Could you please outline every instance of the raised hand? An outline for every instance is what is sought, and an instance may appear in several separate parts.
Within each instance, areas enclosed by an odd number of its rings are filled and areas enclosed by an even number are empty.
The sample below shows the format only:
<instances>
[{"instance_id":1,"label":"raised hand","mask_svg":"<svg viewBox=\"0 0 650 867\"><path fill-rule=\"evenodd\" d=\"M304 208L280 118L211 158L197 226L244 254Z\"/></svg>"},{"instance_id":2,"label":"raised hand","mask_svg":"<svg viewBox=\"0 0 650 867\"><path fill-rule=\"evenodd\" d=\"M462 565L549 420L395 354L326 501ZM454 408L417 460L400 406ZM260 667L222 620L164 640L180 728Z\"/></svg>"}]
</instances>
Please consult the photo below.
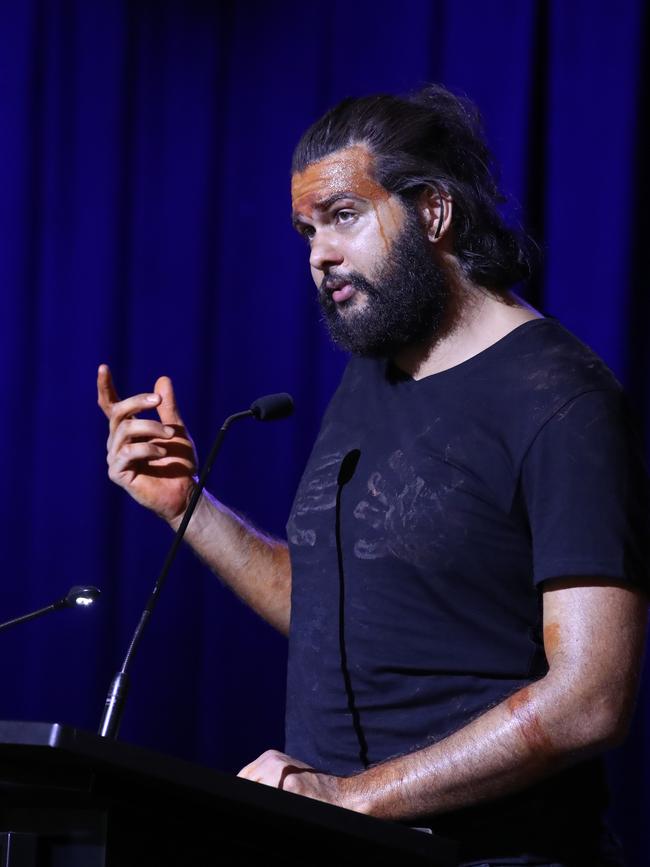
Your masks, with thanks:
<instances>
[{"instance_id":1,"label":"raised hand","mask_svg":"<svg viewBox=\"0 0 650 867\"><path fill-rule=\"evenodd\" d=\"M197 461L194 445L185 427L177 407L171 380L165 376L158 378L151 393L144 393L122 400L118 397L108 365L102 364L98 370L97 384L99 405L109 421L109 436L107 442L107 460L110 479L122 487L138 502L169 522L184 512L193 490ZM138 418L137 414L156 408L160 420Z\"/></svg>"}]
</instances>

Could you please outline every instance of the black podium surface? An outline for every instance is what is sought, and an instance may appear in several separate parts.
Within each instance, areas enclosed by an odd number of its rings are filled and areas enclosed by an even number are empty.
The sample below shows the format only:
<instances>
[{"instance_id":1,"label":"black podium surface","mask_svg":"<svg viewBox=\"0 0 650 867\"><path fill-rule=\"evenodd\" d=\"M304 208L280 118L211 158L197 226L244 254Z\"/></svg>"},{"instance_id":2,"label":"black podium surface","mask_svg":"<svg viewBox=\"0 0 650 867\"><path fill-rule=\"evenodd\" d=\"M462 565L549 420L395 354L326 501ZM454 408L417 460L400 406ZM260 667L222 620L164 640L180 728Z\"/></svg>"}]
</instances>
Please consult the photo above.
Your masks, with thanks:
<instances>
[{"instance_id":1,"label":"black podium surface","mask_svg":"<svg viewBox=\"0 0 650 867\"><path fill-rule=\"evenodd\" d=\"M446 841L396 823L382 821L185 762L59 724L27 722L0 722L0 867L180 867L211 867L215 865L397 865L424 865L450 867L455 863L453 846Z\"/></svg>"}]
</instances>

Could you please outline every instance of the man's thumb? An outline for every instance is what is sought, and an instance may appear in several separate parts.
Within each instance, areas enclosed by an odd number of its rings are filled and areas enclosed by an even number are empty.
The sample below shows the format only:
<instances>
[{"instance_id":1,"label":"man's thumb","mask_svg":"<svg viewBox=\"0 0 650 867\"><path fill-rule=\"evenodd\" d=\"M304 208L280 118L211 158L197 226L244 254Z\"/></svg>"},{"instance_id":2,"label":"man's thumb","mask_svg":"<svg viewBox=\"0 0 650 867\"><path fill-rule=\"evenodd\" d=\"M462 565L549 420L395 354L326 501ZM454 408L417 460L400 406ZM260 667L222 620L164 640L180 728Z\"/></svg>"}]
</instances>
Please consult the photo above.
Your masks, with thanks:
<instances>
[{"instance_id":1,"label":"man's thumb","mask_svg":"<svg viewBox=\"0 0 650 867\"><path fill-rule=\"evenodd\" d=\"M154 392L161 396L161 402L158 406L157 409L161 422L165 424L175 425L182 424L182 420L177 406L175 396L171 379L166 376L161 376L157 380L154 386Z\"/></svg>"}]
</instances>

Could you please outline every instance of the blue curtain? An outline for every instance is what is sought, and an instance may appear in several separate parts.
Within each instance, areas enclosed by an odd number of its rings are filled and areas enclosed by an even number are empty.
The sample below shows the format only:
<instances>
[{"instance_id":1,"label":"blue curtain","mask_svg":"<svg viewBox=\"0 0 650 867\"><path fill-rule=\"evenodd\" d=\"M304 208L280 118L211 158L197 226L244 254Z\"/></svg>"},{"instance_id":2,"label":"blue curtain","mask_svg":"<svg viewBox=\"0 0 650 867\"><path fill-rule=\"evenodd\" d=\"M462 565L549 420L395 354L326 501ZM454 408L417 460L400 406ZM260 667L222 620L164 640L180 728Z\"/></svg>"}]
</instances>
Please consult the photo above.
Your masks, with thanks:
<instances>
[{"instance_id":1,"label":"blue curtain","mask_svg":"<svg viewBox=\"0 0 650 867\"><path fill-rule=\"evenodd\" d=\"M3 414L0 429L1 526L5 535L0 620L46 604L76 583L96 583L104 593L95 611L67 611L3 634L1 718L61 721L93 730L97 725L108 683L119 664L172 534L107 481L104 459L105 422L94 401L96 364L109 361L122 395L150 390L158 374L172 375L184 416L204 457L222 418L267 392L289 390L297 401L294 419L266 427L250 422L231 432L210 486L224 500L273 533L282 533L294 490L324 408L346 361L321 332L303 245L289 227L289 168L292 149L302 130L326 108L346 95L409 90L435 79L478 102L507 193L509 216L535 234L543 251L542 266L528 289L528 299L559 319L602 355L628 389L650 451L648 256L648 18L644 1L432 0L283 3L182 0L7 0L0 4L0 369ZM281 747L286 643L235 599L188 552L183 550L141 649L122 732L126 740L233 771L270 746ZM650 716L650 689L645 685L631 738L610 761L616 820L634 866L650 863L647 823L650 767L643 736Z\"/></svg>"}]
</instances>

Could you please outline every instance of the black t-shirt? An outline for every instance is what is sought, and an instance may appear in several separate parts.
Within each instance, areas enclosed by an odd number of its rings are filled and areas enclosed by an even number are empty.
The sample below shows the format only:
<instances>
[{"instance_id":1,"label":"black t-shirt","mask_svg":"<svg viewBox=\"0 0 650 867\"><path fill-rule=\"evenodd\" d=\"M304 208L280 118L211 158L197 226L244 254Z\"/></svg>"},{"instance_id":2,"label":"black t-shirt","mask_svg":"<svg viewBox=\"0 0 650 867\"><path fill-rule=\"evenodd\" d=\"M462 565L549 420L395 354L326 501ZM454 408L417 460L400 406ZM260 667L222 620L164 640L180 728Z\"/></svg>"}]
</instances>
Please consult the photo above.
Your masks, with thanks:
<instances>
[{"instance_id":1,"label":"black t-shirt","mask_svg":"<svg viewBox=\"0 0 650 867\"><path fill-rule=\"evenodd\" d=\"M538 319L523 324L489 348L457 366L415 382L384 360L352 359L332 400L296 495L288 526L293 582L286 731L286 752L328 772L346 774L445 737L548 670L541 634L541 583L564 575L603 576L648 586L648 565L644 475L618 383L602 361L553 319ZM591 763L563 773L562 791L597 801L600 797L599 768ZM508 805L524 816L556 796L557 781L534 787ZM461 811L465 827L494 812L490 807Z\"/></svg>"}]
</instances>

